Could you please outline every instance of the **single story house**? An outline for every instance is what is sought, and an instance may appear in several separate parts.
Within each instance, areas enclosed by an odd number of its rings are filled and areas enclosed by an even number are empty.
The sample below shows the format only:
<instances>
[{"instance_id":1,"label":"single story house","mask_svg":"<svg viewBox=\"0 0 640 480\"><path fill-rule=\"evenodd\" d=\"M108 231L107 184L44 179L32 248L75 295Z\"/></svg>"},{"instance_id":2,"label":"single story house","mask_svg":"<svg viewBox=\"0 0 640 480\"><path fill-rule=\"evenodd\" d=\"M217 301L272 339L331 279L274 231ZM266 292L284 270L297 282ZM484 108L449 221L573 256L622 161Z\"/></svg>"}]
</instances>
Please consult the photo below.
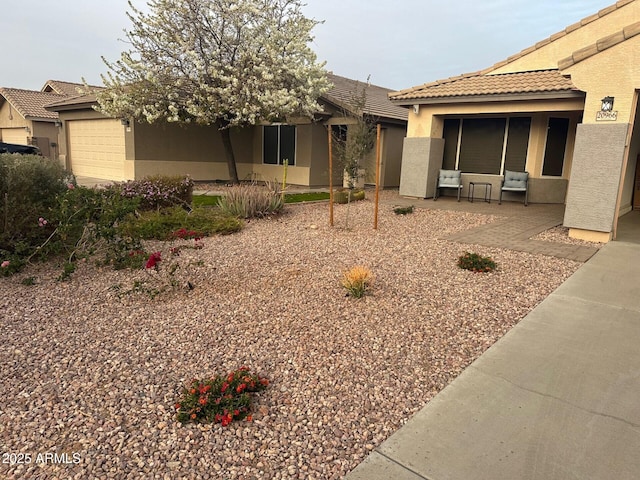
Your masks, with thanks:
<instances>
[{"instance_id":1,"label":"single story house","mask_svg":"<svg viewBox=\"0 0 640 480\"><path fill-rule=\"evenodd\" d=\"M81 84L51 80L46 82L41 91L36 91L13 88L0 88L0 142L12 143L37 146L44 156L54 159L58 158L58 141L59 119L57 113L43 108L48 104L62 100L70 96L75 96L79 94L78 88L83 86Z\"/></svg>"},{"instance_id":2,"label":"single story house","mask_svg":"<svg viewBox=\"0 0 640 480\"><path fill-rule=\"evenodd\" d=\"M58 114L62 124L60 140L60 159L75 175L112 180L138 179L157 174L188 174L195 180L209 181L229 179L221 136L215 127L158 122L153 124L137 122L132 119L109 118L96 111L96 94L89 94L52 102L47 109ZM328 93L319 99L322 109L314 118L292 118L285 124L268 124L232 129L231 138L240 179L282 180L284 159L288 160L287 181L291 184L309 186L328 186L328 128L333 125L347 125L354 122L352 115L358 112L348 112L349 101L356 89L362 89L364 83L329 74L333 87ZM381 146L381 186L398 187L400 183L400 167L403 141L406 134L407 110L390 102L388 96L390 89L369 85L366 90L366 103L363 114L383 126ZM367 182L375 182L375 151L364 162ZM335 181L342 181L342 172L336 172Z\"/></svg>"},{"instance_id":3,"label":"single story house","mask_svg":"<svg viewBox=\"0 0 640 480\"><path fill-rule=\"evenodd\" d=\"M485 70L425 84L390 94L392 103L409 108L407 137L404 142L400 195L425 198L434 196L436 178L440 169L457 169L463 172L464 194L470 182L483 181L492 183L493 198L497 198L504 170L529 172L529 198L532 203L566 203L564 225L570 229L570 236L595 241L607 241L614 237L618 218L640 204L640 178L637 159L640 152L640 125L638 121L638 95L640 84L640 0L622 0Z\"/></svg>"}]
</instances>

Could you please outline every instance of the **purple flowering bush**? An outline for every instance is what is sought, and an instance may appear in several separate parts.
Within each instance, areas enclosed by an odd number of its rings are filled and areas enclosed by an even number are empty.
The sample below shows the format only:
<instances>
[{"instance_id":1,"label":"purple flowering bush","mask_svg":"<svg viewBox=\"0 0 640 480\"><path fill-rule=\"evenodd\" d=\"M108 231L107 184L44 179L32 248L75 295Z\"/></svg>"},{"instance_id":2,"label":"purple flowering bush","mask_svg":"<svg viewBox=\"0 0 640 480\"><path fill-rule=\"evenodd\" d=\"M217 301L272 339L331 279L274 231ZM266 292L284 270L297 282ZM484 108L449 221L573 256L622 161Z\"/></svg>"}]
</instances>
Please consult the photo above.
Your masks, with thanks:
<instances>
[{"instance_id":1,"label":"purple flowering bush","mask_svg":"<svg viewBox=\"0 0 640 480\"><path fill-rule=\"evenodd\" d=\"M189 176L165 176L159 175L149 177L139 180L132 180L110 187L118 190L123 197L128 198L139 198L140 202L138 208L142 210L156 210L167 207L179 205L184 206L190 206L192 199L194 182Z\"/></svg>"}]
</instances>

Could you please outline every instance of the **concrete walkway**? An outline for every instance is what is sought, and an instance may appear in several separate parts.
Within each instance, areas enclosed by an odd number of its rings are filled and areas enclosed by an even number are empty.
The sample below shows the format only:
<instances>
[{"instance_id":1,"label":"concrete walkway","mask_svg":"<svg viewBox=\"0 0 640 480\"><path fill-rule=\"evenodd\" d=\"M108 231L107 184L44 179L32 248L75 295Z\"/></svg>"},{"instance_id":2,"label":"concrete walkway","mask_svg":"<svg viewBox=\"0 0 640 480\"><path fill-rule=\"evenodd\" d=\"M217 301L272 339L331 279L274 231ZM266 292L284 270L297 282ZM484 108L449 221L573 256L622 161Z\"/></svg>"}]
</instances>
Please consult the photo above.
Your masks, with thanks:
<instances>
[{"instance_id":1,"label":"concrete walkway","mask_svg":"<svg viewBox=\"0 0 640 480\"><path fill-rule=\"evenodd\" d=\"M498 480L601 480L605 479L628 480L640 478L640 308L640 214L633 212L620 220L618 241L607 244L562 285L458 377L405 425L364 460L345 480Z\"/></svg>"}]
</instances>

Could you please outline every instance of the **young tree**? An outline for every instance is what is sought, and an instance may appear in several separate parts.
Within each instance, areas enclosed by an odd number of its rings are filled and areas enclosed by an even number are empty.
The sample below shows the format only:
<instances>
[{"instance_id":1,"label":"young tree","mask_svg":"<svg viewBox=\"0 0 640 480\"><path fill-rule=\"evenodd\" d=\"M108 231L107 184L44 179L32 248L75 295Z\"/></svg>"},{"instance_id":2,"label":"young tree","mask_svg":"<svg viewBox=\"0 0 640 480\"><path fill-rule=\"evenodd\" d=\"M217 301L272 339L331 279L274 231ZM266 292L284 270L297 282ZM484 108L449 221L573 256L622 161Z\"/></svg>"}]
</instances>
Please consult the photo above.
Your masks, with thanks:
<instances>
[{"instance_id":1,"label":"young tree","mask_svg":"<svg viewBox=\"0 0 640 480\"><path fill-rule=\"evenodd\" d=\"M151 0L147 3L149 14L136 9L130 0L128 16L132 23L131 31L125 31L132 48L122 53L120 59L113 64L102 58L110 71L102 78L106 88L98 94L99 111L113 117L133 118L151 123L160 120L186 124L193 123L216 126L221 133L231 180L237 184L238 177L229 128L253 125L260 121L275 121L293 115L313 116L320 109L316 99L330 88L324 68L308 45L312 38L311 31L318 22L302 15L300 0Z\"/></svg>"},{"instance_id":2,"label":"young tree","mask_svg":"<svg viewBox=\"0 0 640 480\"><path fill-rule=\"evenodd\" d=\"M333 142L335 154L347 177L349 188L352 189L358 182L363 159L374 149L376 138L376 126L375 119L368 115L366 111L367 95L367 89L370 85L368 77L367 82L361 87L360 82L356 82L354 88L349 94L342 109L344 117L352 119L350 124L346 125L346 131L340 128L333 132Z\"/></svg>"}]
</instances>

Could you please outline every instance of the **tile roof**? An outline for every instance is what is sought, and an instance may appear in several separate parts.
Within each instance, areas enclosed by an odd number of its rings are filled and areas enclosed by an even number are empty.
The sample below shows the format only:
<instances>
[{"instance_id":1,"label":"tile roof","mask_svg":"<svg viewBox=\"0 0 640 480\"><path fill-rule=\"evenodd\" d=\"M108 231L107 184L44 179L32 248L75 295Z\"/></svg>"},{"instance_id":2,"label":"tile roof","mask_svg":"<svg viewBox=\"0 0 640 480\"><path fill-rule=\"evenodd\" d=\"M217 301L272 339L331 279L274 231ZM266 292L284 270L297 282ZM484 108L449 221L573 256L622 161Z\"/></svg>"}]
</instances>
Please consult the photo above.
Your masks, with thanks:
<instances>
[{"instance_id":1,"label":"tile roof","mask_svg":"<svg viewBox=\"0 0 640 480\"><path fill-rule=\"evenodd\" d=\"M558 65L560 69L565 69L590 57L640 34L640 22L636 22L636 23L629 25L622 30L606 37L600 39L595 43L576 51L570 56L559 61Z\"/></svg>"},{"instance_id":2,"label":"tile roof","mask_svg":"<svg viewBox=\"0 0 640 480\"><path fill-rule=\"evenodd\" d=\"M401 103L418 99L443 99L469 101L470 97L487 96L559 93L580 94L579 90L574 86L570 78L561 74L558 70L546 70L489 75L476 73L463 75L392 93L389 98L394 102Z\"/></svg>"},{"instance_id":3,"label":"tile roof","mask_svg":"<svg viewBox=\"0 0 640 480\"><path fill-rule=\"evenodd\" d=\"M47 110L58 111L81 108L90 108L97 103L97 98L95 93L87 93L89 94L78 95L74 97L65 97L54 102L52 102L46 105Z\"/></svg>"},{"instance_id":4,"label":"tile roof","mask_svg":"<svg viewBox=\"0 0 640 480\"><path fill-rule=\"evenodd\" d=\"M69 97L77 96L82 93L81 89L84 89L84 85L81 83L77 83L61 81L53 80L48 80L40 91L44 92L48 92L55 93L68 96Z\"/></svg>"},{"instance_id":5,"label":"tile roof","mask_svg":"<svg viewBox=\"0 0 640 480\"><path fill-rule=\"evenodd\" d=\"M553 42L637 0L620 0L614 4L601 10L597 13L587 17L578 22L573 24L528 48L488 68L475 72L437 81L414 87L390 94L390 98L397 103L402 100L425 98L434 98L437 86L459 82L456 86L461 87L457 95L449 93L445 98L453 96L466 96L505 93L533 93L532 89L519 92L487 92L479 93L475 90L487 88L496 80L485 79L481 81L482 77L497 76L488 74ZM640 33L640 25L634 24L629 26L622 32L603 38L591 46L579 50L570 57L559 61L559 68L563 69L620 42L620 37L628 38ZM424 97L420 96L419 92L429 92L430 96ZM476 81L461 82L462 80L476 78ZM472 89L468 91L462 90L465 85ZM532 74L537 72L520 72L524 74ZM440 88L440 92L446 92L446 88ZM553 79L547 78L543 82L551 80L553 84ZM538 91L559 91L546 89ZM514 80L521 80L521 78L514 78ZM548 73L556 70L547 70ZM481 88L480 84L484 84Z\"/></svg>"},{"instance_id":6,"label":"tile roof","mask_svg":"<svg viewBox=\"0 0 640 480\"><path fill-rule=\"evenodd\" d=\"M66 98L65 95L47 92L42 92L11 88L0 88L0 95L6 99L15 109L18 113L26 119L33 119L56 120L59 114L51 111L45 110L45 106L53 102Z\"/></svg>"},{"instance_id":7,"label":"tile roof","mask_svg":"<svg viewBox=\"0 0 640 480\"><path fill-rule=\"evenodd\" d=\"M393 90L369 84L366 90L366 94L365 113L372 116L398 120L407 121L408 117L408 110L393 104L389 99L389 95ZM329 73L327 76L333 87L322 97L326 100L342 108L347 108L351 99L354 94L365 86L366 82L357 81Z\"/></svg>"},{"instance_id":8,"label":"tile roof","mask_svg":"<svg viewBox=\"0 0 640 480\"><path fill-rule=\"evenodd\" d=\"M373 116L396 120L407 121L408 115L408 111L406 108L397 106L390 101L388 95L394 90L372 85L367 86L367 95L365 109L365 113ZM329 73L328 78L333 85L330 91L325 94L322 98L335 105L341 107L346 107L357 88L362 88L366 83L350 79ZM91 93L70 98L64 98L50 104L47 108L57 111L76 108L83 108L95 103L96 99L95 93Z\"/></svg>"},{"instance_id":9,"label":"tile roof","mask_svg":"<svg viewBox=\"0 0 640 480\"><path fill-rule=\"evenodd\" d=\"M487 73L502 67L541 48L556 40L565 36L597 20L602 17L611 13L637 0L620 0L614 4L599 11L595 14L589 16L574 24L573 24L528 48L525 49L518 53L513 55L502 61L478 73Z\"/></svg>"}]
</instances>

